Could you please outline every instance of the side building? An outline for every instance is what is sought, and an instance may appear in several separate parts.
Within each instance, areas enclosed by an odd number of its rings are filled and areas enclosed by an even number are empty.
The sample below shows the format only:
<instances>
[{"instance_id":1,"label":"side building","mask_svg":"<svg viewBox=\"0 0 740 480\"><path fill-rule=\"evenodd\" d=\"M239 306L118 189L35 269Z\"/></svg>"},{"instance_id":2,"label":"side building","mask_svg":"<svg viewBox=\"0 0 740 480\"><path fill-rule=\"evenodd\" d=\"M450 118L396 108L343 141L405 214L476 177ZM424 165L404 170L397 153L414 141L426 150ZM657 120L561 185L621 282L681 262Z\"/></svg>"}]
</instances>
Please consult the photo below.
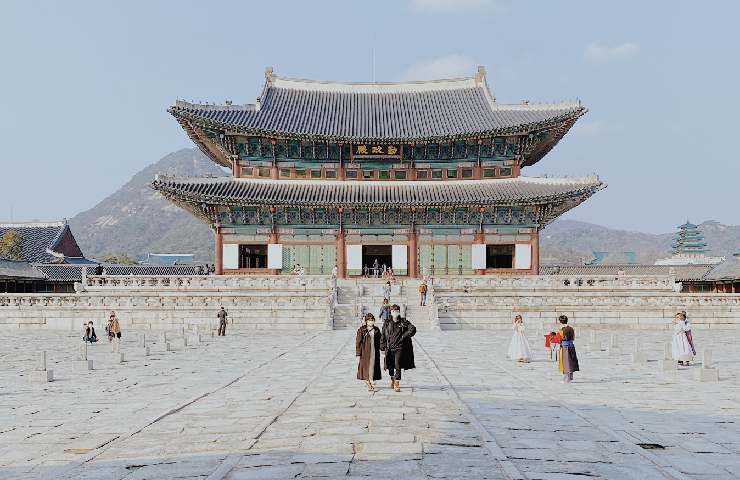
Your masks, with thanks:
<instances>
[{"instance_id":1,"label":"side building","mask_svg":"<svg viewBox=\"0 0 740 480\"><path fill-rule=\"evenodd\" d=\"M336 264L339 277L357 276L376 265L384 265L403 276L539 272L539 231L558 216L576 206L605 186L598 178L541 178L521 176L521 170L540 161L560 140L586 110L578 101L555 104L501 104L491 95L482 66L474 76L459 79L400 83L345 83L298 80L278 76L268 67L264 89L254 105L205 105L178 101L169 110L190 137L214 162L233 171L229 178L174 178L157 175L152 187L215 229L216 274L290 273L298 263L310 274L329 274Z\"/></svg>"}]
</instances>

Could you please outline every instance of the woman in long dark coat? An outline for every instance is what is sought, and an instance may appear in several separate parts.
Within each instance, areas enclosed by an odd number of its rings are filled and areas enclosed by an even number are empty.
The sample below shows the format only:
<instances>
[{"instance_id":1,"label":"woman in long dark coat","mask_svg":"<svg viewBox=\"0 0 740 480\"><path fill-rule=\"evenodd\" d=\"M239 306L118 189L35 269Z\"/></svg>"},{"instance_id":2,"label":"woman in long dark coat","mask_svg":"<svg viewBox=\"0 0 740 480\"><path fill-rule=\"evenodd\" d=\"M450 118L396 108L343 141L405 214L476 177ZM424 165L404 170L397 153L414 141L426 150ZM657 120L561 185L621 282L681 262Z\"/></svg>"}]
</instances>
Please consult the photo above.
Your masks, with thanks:
<instances>
[{"instance_id":1,"label":"woman in long dark coat","mask_svg":"<svg viewBox=\"0 0 740 480\"><path fill-rule=\"evenodd\" d=\"M378 327L375 326L375 317L369 312L365 317L365 324L358 329L356 336L356 354L358 361L357 379L364 380L370 392L377 391L372 382L381 379L380 356L380 347L381 333Z\"/></svg>"}]
</instances>

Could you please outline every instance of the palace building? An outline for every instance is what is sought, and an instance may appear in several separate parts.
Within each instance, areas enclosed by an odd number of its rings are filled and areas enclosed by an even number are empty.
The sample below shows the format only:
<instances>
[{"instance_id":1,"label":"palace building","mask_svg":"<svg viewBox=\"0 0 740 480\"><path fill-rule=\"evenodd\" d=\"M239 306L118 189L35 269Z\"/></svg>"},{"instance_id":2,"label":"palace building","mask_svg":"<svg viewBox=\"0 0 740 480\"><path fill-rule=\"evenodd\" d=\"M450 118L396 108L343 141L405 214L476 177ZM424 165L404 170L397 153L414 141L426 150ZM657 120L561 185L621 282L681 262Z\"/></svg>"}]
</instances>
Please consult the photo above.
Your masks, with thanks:
<instances>
[{"instance_id":1,"label":"palace building","mask_svg":"<svg viewBox=\"0 0 740 480\"><path fill-rule=\"evenodd\" d=\"M168 110L200 149L216 163L231 170L230 178L174 178L157 175L152 187L211 226L215 232L216 274L290 273L298 263L310 274L330 274L336 264L339 278L361 275L366 266L385 265L398 276L539 273L539 231L560 215L581 203L605 186L598 178L542 178L521 176L522 169L540 161L586 111L579 101L550 104L498 104L487 86L484 68L480 67L474 76L459 79L396 83L344 83L289 79L277 75L268 67L263 91L254 105L177 103Z\"/></svg>"}]
</instances>

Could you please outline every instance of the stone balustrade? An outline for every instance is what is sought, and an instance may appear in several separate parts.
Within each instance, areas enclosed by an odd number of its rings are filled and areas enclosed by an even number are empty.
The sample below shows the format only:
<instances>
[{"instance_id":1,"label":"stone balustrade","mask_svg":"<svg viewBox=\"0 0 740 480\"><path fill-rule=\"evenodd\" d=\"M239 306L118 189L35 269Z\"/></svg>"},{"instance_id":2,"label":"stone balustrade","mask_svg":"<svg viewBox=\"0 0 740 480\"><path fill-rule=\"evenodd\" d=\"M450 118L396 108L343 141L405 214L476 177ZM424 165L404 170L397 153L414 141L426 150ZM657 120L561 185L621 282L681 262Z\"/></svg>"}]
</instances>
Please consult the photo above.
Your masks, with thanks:
<instances>
[{"instance_id":1,"label":"stone balustrade","mask_svg":"<svg viewBox=\"0 0 740 480\"><path fill-rule=\"evenodd\" d=\"M124 328L163 329L214 325L216 310L223 305L229 312L229 319L245 328L330 328L337 296L336 281L330 277L263 276L141 277L89 277L90 286L74 294L0 294L0 328L38 327L68 329L79 329L83 321L92 320L100 328L111 310L115 310ZM576 325L640 328L667 328L677 310L686 310L697 328L740 327L740 294L678 293L673 290L671 277L620 276L616 277L531 276L527 277L462 277L434 279L428 289L429 324L443 329L509 327L514 313L521 313L528 323L552 326L558 315L567 314Z\"/></svg>"},{"instance_id":2,"label":"stone balustrade","mask_svg":"<svg viewBox=\"0 0 740 480\"><path fill-rule=\"evenodd\" d=\"M433 282L437 291L510 290L559 290L578 291L619 290L674 291L676 284L674 275L639 276L629 275L524 275L517 276L511 275L504 276L480 276L446 277L434 278Z\"/></svg>"},{"instance_id":3,"label":"stone balustrade","mask_svg":"<svg viewBox=\"0 0 740 480\"><path fill-rule=\"evenodd\" d=\"M87 276L85 289L92 291L114 289L199 290L221 290L225 289L240 290L292 290L296 289L313 290L329 290L332 286L332 280L330 276L308 276L264 275L257 276L239 275L167 276L117 276Z\"/></svg>"}]
</instances>

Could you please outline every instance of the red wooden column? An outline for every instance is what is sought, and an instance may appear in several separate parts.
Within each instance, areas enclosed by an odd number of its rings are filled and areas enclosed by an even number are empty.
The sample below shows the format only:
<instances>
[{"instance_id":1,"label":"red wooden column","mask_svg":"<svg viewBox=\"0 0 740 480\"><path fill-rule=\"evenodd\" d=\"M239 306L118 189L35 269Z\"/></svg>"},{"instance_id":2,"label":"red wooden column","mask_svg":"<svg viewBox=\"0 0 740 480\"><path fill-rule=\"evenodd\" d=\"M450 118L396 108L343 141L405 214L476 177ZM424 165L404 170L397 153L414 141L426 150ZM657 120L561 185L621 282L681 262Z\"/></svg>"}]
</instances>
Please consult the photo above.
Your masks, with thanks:
<instances>
[{"instance_id":1,"label":"red wooden column","mask_svg":"<svg viewBox=\"0 0 740 480\"><path fill-rule=\"evenodd\" d=\"M532 251L531 253L532 257L531 262L532 260L531 269L533 274L539 275L540 256L539 253L539 231L536 231L532 236L531 245Z\"/></svg>"},{"instance_id":2,"label":"red wooden column","mask_svg":"<svg viewBox=\"0 0 740 480\"><path fill-rule=\"evenodd\" d=\"M223 275L223 235L221 232L221 227L216 226L215 229L215 275Z\"/></svg>"},{"instance_id":3,"label":"red wooden column","mask_svg":"<svg viewBox=\"0 0 740 480\"><path fill-rule=\"evenodd\" d=\"M232 160L232 174L234 178L240 178L241 176L241 166L237 157Z\"/></svg>"},{"instance_id":4,"label":"red wooden column","mask_svg":"<svg viewBox=\"0 0 740 480\"><path fill-rule=\"evenodd\" d=\"M272 142L272 155L273 157L271 169L271 179L278 179L279 177L279 172L277 164L277 160L275 152L276 148L276 143L277 143L275 139L272 139L271 144Z\"/></svg>"},{"instance_id":5,"label":"red wooden column","mask_svg":"<svg viewBox=\"0 0 740 480\"><path fill-rule=\"evenodd\" d=\"M340 229L336 236L336 256L337 274L337 278L342 279L346 278L346 242L344 229Z\"/></svg>"},{"instance_id":6,"label":"red wooden column","mask_svg":"<svg viewBox=\"0 0 740 480\"><path fill-rule=\"evenodd\" d=\"M482 231L480 232L476 232L474 235L474 244L485 244L485 235ZM475 269L475 273L479 275L481 275L485 274L485 269Z\"/></svg>"},{"instance_id":7,"label":"red wooden column","mask_svg":"<svg viewBox=\"0 0 740 480\"><path fill-rule=\"evenodd\" d=\"M409 251L408 260L408 276L411 278L418 278L418 274L417 243L417 234L415 231L411 231L408 235L408 247Z\"/></svg>"}]
</instances>

